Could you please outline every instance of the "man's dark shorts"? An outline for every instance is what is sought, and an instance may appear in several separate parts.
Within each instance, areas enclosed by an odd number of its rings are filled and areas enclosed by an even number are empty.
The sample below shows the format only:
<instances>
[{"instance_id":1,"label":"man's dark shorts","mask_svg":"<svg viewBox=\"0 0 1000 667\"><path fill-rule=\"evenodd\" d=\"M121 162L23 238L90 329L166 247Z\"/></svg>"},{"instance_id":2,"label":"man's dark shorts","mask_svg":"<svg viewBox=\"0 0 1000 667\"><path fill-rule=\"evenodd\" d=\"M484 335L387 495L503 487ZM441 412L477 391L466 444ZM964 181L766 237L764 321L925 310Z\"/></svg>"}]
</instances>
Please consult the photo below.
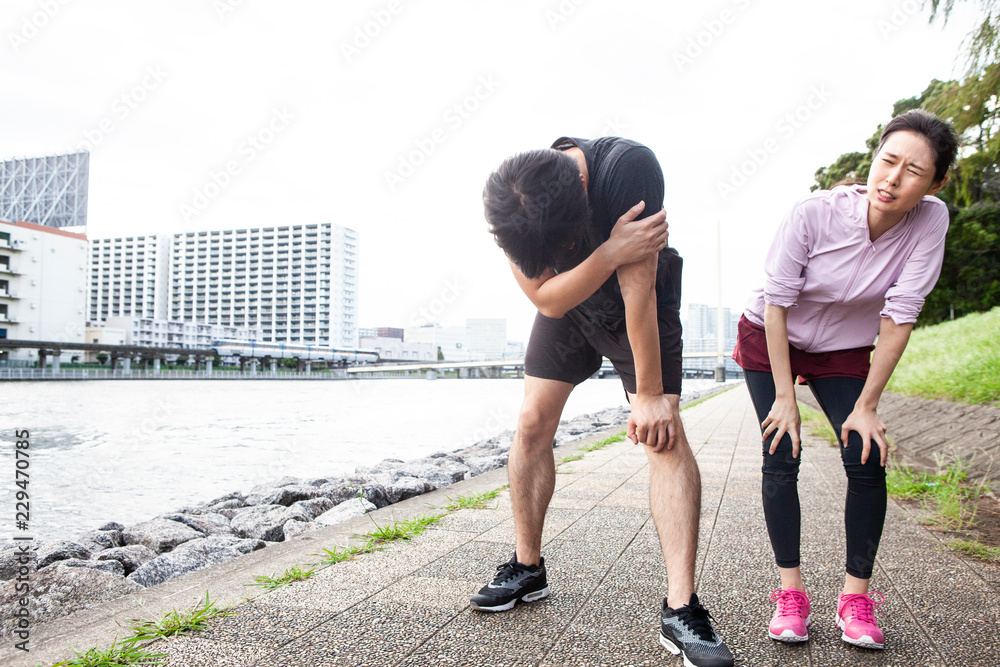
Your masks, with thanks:
<instances>
[{"instance_id":1,"label":"man's dark shorts","mask_svg":"<svg viewBox=\"0 0 1000 667\"><path fill-rule=\"evenodd\" d=\"M595 325L574 308L561 319L550 318L538 313L534 322L526 352L525 373L530 376L561 381L577 385L590 377L600 369L603 357L607 357L619 374L626 392L636 394L636 375L635 364L624 321L609 329ZM677 301L657 305L657 320L660 343L660 354L663 389L665 394L680 394L682 371L682 332Z\"/></svg>"}]
</instances>

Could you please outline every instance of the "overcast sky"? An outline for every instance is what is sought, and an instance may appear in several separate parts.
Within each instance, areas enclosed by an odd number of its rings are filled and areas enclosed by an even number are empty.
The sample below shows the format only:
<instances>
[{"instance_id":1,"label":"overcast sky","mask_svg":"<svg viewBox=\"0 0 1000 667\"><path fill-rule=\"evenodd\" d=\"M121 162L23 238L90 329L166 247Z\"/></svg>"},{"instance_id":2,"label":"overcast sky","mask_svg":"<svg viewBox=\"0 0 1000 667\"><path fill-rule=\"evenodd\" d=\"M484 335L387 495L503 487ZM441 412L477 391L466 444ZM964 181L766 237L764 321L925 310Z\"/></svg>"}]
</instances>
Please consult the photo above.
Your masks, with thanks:
<instances>
[{"instance_id":1,"label":"overcast sky","mask_svg":"<svg viewBox=\"0 0 1000 667\"><path fill-rule=\"evenodd\" d=\"M0 159L91 149L88 234L90 238L331 221L358 230L360 238L360 326L406 326L431 314L444 324L463 324L466 317L506 317L509 339L526 340L534 310L515 284L503 255L486 231L480 195L487 174L509 154L548 145L559 136L621 135L652 147L664 169L671 242L685 258L684 305L716 302L716 220L723 227L723 301L738 309L761 274L762 260L775 228L794 201L808 192L815 170L847 151L860 150L879 122L888 121L894 101L919 94L933 78L953 78L961 71L960 44L977 17L964 3L946 27L930 25L917 0L813 2L798 0L717 0L704 2L579 0L485 2L480 0L335 2L258 0L4 0L1 16Z\"/></svg>"}]
</instances>

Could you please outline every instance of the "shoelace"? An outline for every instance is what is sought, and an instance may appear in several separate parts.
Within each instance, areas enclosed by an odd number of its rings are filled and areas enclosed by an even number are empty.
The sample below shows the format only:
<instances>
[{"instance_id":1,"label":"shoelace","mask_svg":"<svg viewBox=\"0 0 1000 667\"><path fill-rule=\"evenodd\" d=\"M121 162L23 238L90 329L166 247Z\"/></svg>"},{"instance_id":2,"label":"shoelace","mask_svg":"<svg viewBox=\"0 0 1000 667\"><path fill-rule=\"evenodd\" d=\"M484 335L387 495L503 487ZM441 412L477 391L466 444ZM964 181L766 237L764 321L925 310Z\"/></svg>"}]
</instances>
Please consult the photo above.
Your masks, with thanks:
<instances>
[{"instance_id":1,"label":"shoelace","mask_svg":"<svg viewBox=\"0 0 1000 667\"><path fill-rule=\"evenodd\" d=\"M523 565L520 569L517 564L510 562L506 562L496 567L497 573L492 583L496 585L501 585L506 582L515 578L523 568Z\"/></svg>"},{"instance_id":2,"label":"shoelace","mask_svg":"<svg viewBox=\"0 0 1000 667\"><path fill-rule=\"evenodd\" d=\"M780 612L779 616L798 616L802 608L809 602L809 598L805 593L792 589L775 589L770 596L770 601L779 603Z\"/></svg>"},{"instance_id":3,"label":"shoelace","mask_svg":"<svg viewBox=\"0 0 1000 667\"><path fill-rule=\"evenodd\" d=\"M710 613L701 603L694 605L686 605L676 610L676 616L693 632L702 640L710 642L715 641L715 635L713 630L709 621L712 617Z\"/></svg>"},{"instance_id":4,"label":"shoelace","mask_svg":"<svg viewBox=\"0 0 1000 667\"><path fill-rule=\"evenodd\" d=\"M867 623L874 623L875 618L876 607L884 602L884 595L877 591L870 591L869 594L852 594L842 596L845 608L849 609L848 616L852 616L856 620ZM873 598L877 595L878 599Z\"/></svg>"}]
</instances>

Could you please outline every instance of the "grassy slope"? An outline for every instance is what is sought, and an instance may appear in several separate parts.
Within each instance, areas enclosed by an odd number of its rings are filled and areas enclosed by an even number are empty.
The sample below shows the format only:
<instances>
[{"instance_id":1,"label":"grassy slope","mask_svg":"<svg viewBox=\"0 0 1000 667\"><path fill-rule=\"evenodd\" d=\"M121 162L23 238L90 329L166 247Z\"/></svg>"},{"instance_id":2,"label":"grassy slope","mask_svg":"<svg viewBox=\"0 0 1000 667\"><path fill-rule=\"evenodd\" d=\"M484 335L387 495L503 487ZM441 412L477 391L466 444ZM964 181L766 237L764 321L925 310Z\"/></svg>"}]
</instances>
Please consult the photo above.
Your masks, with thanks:
<instances>
[{"instance_id":1,"label":"grassy slope","mask_svg":"<svg viewBox=\"0 0 1000 667\"><path fill-rule=\"evenodd\" d=\"M968 315L957 320L915 330L904 354L888 385L889 390L904 394L978 404L1000 401L1000 306L988 312Z\"/></svg>"}]
</instances>

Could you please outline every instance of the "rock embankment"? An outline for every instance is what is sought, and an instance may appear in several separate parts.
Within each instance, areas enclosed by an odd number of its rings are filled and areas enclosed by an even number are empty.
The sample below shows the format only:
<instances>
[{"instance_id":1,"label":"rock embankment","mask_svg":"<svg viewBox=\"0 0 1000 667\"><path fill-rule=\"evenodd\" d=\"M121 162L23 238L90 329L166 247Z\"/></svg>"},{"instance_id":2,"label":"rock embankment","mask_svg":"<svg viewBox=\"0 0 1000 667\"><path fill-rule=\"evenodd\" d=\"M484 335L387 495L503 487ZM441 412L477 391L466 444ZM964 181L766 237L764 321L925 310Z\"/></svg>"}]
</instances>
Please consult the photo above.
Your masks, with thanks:
<instances>
[{"instance_id":1,"label":"rock embankment","mask_svg":"<svg viewBox=\"0 0 1000 667\"><path fill-rule=\"evenodd\" d=\"M22 555L14 545L0 549L0 636L7 638L16 624L12 616L24 591L17 587L19 577L30 575L32 604L28 606L32 623L50 620L237 557L327 525L334 525L357 515L505 466L513 432L507 432L454 453L441 452L413 461L387 459L374 466L358 468L353 475L304 479L288 477L254 487L248 493L234 492L197 506L191 506L128 526L113 521L79 535L76 540L41 542L34 551ZM560 423L554 446L627 422L628 409L614 408Z\"/></svg>"}]
</instances>

